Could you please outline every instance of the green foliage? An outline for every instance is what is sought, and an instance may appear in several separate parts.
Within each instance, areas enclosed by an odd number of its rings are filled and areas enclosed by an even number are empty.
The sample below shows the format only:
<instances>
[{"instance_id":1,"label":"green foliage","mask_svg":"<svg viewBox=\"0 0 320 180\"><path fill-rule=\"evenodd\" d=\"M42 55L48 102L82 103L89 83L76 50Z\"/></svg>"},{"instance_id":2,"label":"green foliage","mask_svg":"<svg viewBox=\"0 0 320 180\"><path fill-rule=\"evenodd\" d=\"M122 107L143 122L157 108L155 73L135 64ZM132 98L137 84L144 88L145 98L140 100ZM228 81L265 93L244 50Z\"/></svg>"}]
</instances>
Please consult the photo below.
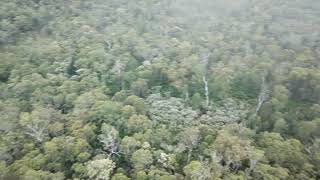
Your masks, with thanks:
<instances>
[{"instance_id":1,"label":"green foliage","mask_svg":"<svg viewBox=\"0 0 320 180\"><path fill-rule=\"evenodd\" d=\"M148 150L142 149L140 149L136 151L132 154L131 160L133 164L135 169L139 170L147 168L152 164L153 160L153 158L151 152Z\"/></svg>"},{"instance_id":2,"label":"green foliage","mask_svg":"<svg viewBox=\"0 0 320 180\"><path fill-rule=\"evenodd\" d=\"M241 73L235 77L231 86L232 93L235 97L239 98L244 99L256 98L259 94L261 81L259 76L253 73Z\"/></svg>"},{"instance_id":3,"label":"green foliage","mask_svg":"<svg viewBox=\"0 0 320 180\"><path fill-rule=\"evenodd\" d=\"M271 163L275 163L281 165L281 166L289 169L293 172L296 172L301 171L307 160L306 161L306 156L303 152L303 147L301 143L297 140L296 139L292 139L284 140L279 134L275 133L263 133L261 138L259 139L259 143L265 152L265 154L267 158Z\"/></svg>"},{"instance_id":4,"label":"green foliage","mask_svg":"<svg viewBox=\"0 0 320 180\"><path fill-rule=\"evenodd\" d=\"M150 120L146 116L142 115L134 115L129 118L129 119L126 123L127 131L129 134L132 133L136 133L143 132L151 128L152 126L152 124Z\"/></svg>"},{"instance_id":5,"label":"green foliage","mask_svg":"<svg viewBox=\"0 0 320 180\"><path fill-rule=\"evenodd\" d=\"M194 109L199 109L203 104L204 100L199 93L195 93L192 97L191 100L191 104Z\"/></svg>"},{"instance_id":6,"label":"green foliage","mask_svg":"<svg viewBox=\"0 0 320 180\"><path fill-rule=\"evenodd\" d=\"M110 178L112 172L115 167L115 165L113 161L109 159L96 159L98 160L93 160L88 162L87 165L87 174L90 179L108 180L112 178Z\"/></svg>"},{"instance_id":7,"label":"green foliage","mask_svg":"<svg viewBox=\"0 0 320 180\"><path fill-rule=\"evenodd\" d=\"M113 175L111 179L112 180L129 180L129 178L123 174L122 173L118 173L114 175Z\"/></svg>"},{"instance_id":8,"label":"green foliage","mask_svg":"<svg viewBox=\"0 0 320 180\"><path fill-rule=\"evenodd\" d=\"M320 118L319 118L312 121L303 121L298 123L297 126L297 130L296 134L299 139L306 142L311 140L317 137L320 137Z\"/></svg>"},{"instance_id":9,"label":"green foliage","mask_svg":"<svg viewBox=\"0 0 320 180\"><path fill-rule=\"evenodd\" d=\"M193 121L197 115L197 112L188 107L185 107L185 105L181 99L177 98L173 98L165 99L161 97L156 97L150 96L147 100L150 102L149 113L151 120L157 122L155 123L168 124L173 129L178 127L178 128L184 125L192 125L194 121Z\"/></svg>"},{"instance_id":10,"label":"green foliage","mask_svg":"<svg viewBox=\"0 0 320 180\"><path fill-rule=\"evenodd\" d=\"M193 161L188 164L188 165L183 168L183 170L186 175L187 179L194 180L201 180L208 179L212 177L210 173L210 168L203 164L197 161Z\"/></svg>"},{"instance_id":11,"label":"green foliage","mask_svg":"<svg viewBox=\"0 0 320 180\"><path fill-rule=\"evenodd\" d=\"M289 87L293 97L299 100L303 100L312 102L316 102L320 99L319 95L320 89L319 84L318 86L320 74L318 69L310 69L298 67L294 67L291 71L289 75L290 75L289 79L290 85Z\"/></svg>"},{"instance_id":12,"label":"green foliage","mask_svg":"<svg viewBox=\"0 0 320 180\"><path fill-rule=\"evenodd\" d=\"M148 85L146 81L142 79L138 79L138 80L132 83L131 88L131 89L135 95L142 97L146 97L148 89Z\"/></svg>"},{"instance_id":13,"label":"green foliage","mask_svg":"<svg viewBox=\"0 0 320 180\"><path fill-rule=\"evenodd\" d=\"M58 171L63 169L65 163L69 162L73 163L78 161L83 162L83 161L87 161L89 157L88 152L90 155L90 149L89 145L86 140L69 136L65 137L61 136L63 137L58 137L54 138L50 141L47 142L43 145L46 158L48 159L48 163L46 165L48 169Z\"/></svg>"},{"instance_id":14,"label":"green foliage","mask_svg":"<svg viewBox=\"0 0 320 180\"><path fill-rule=\"evenodd\" d=\"M143 99L133 95L132 95L128 97L127 98L125 101L125 103L134 107L139 114L145 114L147 108Z\"/></svg>"},{"instance_id":15,"label":"green foliage","mask_svg":"<svg viewBox=\"0 0 320 180\"><path fill-rule=\"evenodd\" d=\"M24 175L22 179L25 180L31 180L35 179L44 180L62 180L64 179L64 175L61 173L52 173L44 171L38 170L40 171L30 170L28 171Z\"/></svg>"},{"instance_id":16,"label":"green foliage","mask_svg":"<svg viewBox=\"0 0 320 180\"><path fill-rule=\"evenodd\" d=\"M197 179L201 180L242 179L272 180L293 179L320 179L320 106L319 21L320 3L314 0L291 1L287 0L205 0L201 1L187 0L140 0L136 1L118 0L65 1L61 0L1 0L0 13L0 179L44 180L81 179L125 179L150 180Z\"/></svg>"},{"instance_id":17,"label":"green foliage","mask_svg":"<svg viewBox=\"0 0 320 180\"><path fill-rule=\"evenodd\" d=\"M220 156L226 167L233 169L233 168L237 169L241 167L245 161L250 161L250 169L253 169L258 161L260 161L263 157L264 152L257 149L251 145L253 143L248 139L248 135L250 135L250 132L247 132L246 129L241 127L237 127L236 131L234 132L235 128L231 127L225 129L218 132L218 135L213 144L212 149L216 152L218 156Z\"/></svg>"},{"instance_id":18,"label":"green foliage","mask_svg":"<svg viewBox=\"0 0 320 180\"><path fill-rule=\"evenodd\" d=\"M254 171L253 172L253 177L256 179L276 180L284 179L289 177L288 171L289 170L284 168L278 167L273 167L267 164L257 164L257 165Z\"/></svg>"}]
</instances>

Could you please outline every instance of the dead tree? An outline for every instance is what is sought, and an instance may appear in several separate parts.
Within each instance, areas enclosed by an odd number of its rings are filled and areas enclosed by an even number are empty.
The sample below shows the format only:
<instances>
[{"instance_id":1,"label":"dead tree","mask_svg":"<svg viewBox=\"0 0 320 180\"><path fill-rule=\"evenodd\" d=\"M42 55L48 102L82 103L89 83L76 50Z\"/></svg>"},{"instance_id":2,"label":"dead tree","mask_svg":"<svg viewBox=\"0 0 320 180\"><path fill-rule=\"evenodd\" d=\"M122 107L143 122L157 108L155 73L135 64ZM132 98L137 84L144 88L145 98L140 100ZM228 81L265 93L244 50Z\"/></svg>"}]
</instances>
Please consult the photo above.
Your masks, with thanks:
<instances>
[{"instance_id":1,"label":"dead tree","mask_svg":"<svg viewBox=\"0 0 320 180\"><path fill-rule=\"evenodd\" d=\"M206 107L208 107L210 103L209 91L207 77L207 70L209 62L210 53L208 53L202 57L202 62L204 66L204 72L202 76L202 81L203 79L205 93L206 101Z\"/></svg>"},{"instance_id":2,"label":"dead tree","mask_svg":"<svg viewBox=\"0 0 320 180\"><path fill-rule=\"evenodd\" d=\"M268 73L264 72L262 77L262 81L260 91L258 98L258 102L255 112L255 114L257 114L261 108L264 103L269 97L269 87L267 81L266 83L267 79L267 74Z\"/></svg>"}]
</instances>

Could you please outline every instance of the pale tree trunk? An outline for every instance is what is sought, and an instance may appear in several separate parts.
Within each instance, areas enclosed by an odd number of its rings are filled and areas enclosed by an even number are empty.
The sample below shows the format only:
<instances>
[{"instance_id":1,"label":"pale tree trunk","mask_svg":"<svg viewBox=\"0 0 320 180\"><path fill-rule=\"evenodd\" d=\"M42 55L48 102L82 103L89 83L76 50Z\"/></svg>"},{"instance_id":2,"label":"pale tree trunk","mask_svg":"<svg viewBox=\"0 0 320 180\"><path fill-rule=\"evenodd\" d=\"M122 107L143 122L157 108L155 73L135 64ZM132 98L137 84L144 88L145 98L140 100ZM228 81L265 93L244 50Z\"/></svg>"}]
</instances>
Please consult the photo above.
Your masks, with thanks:
<instances>
[{"instance_id":1,"label":"pale tree trunk","mask_svg":"<svg viewBox=\"0 0 320 180\"><path fill-rule=\"evenodd\" d=\"M251 174L252 171L248 168L246 168L245 171L245 175L247 180L252 179L250 174Z\"/></svg>"},{"instance_id":2,"label":"pale tree trunk","mask_svg":"<svg viewBox=\"0 0 320 180\"><path fill-rule=\"evenodd\" d=\"M250 159L250 167L245 169L245 173L246 177L248 180L251 179L252 179L251 174L255 167L258 161L259 160L256 160Z\"/></svg>"},{"instance_id":3,"label":"pale tree trunk","mask_svg":"<svg viewBox=\"0 0 320 180\"><path fill-rule=\"evenodd\" d=\"M188 101L189 99L189 95L188 86L186 86L184 87L185 95L185 101Z\"/></svg>"},{"instance_id":4,"label":"pale tree trunk","mask_svg":"<svg viewBox=\"0 0 320 180\"><path fill-rule=\"evenodd\" d=\"M210 100L209 97L209 91L207 77L207 70L209 63L209 58L211 54L212 53L208 53L204 55L203 54L202 61L202 62L204 66L204 73L202 77L202 79L204 83L204 87L206 99L206 107L210 106L209 105Z\"/></svg>"},{"instance_id":5,"label":"pale tree trunk","mask_svg":"<svg viewBox=\"0 0 320 180\"><path fill-rule=\"evenodd\" d=\"M189 99L189 93L186 89L185 96L185 100L188 101Z\"/></svg>"},{"instance_id":6,"label":"pale tree trunk","mask_svg":"<svg viewBox=\"0 0 320 180\"><path fill-rule=\"evenodd\" d=\"M187 163L189 163L191 158L192 153L192 149L190 149L188 150Z\"/></svg>"},{"instance_id":7,"label":"pale tree trunk","mask_svg":"<svg viewBox=\"0 0 320 180\"><path fill-rule=\"evenodd\" d=\"M266 82L266 77L267 75L265 74L262 79L262 81L260 93L258 99L258 103L256 109L255 114L257 114L261 108L263 104L268 98L269 93L268 84Z\"/></svg>"},{"instance_id":8,"label":"pale tree trunk","mask_svg":"<svg viewBox=\"0 0 320 180\"><path fill-rule=\"evenodd\" d=\"M210 102L209 97L209 92L208 83L206 77L207 76L203 76L204 87L205 91L206 101L206 107L210 106L209 105L209 100Z\"/></svg>"},{"instance_id":9,"label":"pale tree trunk","mask_svg":"<svg viewBox=\"0 0 320 180\"><path fill-rule=\"evenodd\" d=\"M42 126L39 124L35 124L33 125L28 125L27 127L29 131L26 132L27 135L29 135L34 138L39 142L42 142L44 137L44 132L46 129L47 124L46 124Z\"/></svg>"},{"instance_id":10,"label":"pale tree trunk","mask_svg":"<svg viewBox=\"0 0 320 180\"><path fill-rule=\"evenodd\" d=\"M114 67L113 67L118 77L119 84L122 90L123 88L124 90L125 84L123 78L123 73L125 69L125 63L124 65L121 61L120 63L120 60L117 60L115 63Z\"/></svg>"}]
</instances>

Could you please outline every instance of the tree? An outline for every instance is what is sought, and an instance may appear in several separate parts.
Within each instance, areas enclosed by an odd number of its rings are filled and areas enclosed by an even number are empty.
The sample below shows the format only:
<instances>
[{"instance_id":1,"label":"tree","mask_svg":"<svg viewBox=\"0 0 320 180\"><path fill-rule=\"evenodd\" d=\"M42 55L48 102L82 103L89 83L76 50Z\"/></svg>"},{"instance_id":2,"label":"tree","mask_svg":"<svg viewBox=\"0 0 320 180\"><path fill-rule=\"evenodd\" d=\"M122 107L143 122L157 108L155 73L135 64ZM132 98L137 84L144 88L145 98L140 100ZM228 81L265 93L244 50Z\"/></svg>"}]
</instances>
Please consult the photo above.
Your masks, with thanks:
<instances>
[{"instance_id":1,"label":"tree","mask_svg":"<svg viewBox=\"0 0 320 180\"><path fill-rule=\"evenodd\" d=\"M122 0L26 0L0 0L0 179L33 179L37 180L66 179L136 179L140 180L206 179L210 180L279 179L319 179L320 97L320 47L319 16L320 2L313 0L267 0L262 2L258 0L140 0L136 1ZM242 125L248 125L252 130Z\"/></svg>"},{"instance_id":2,"label":"tree","mask_svg":"<svg viewBox=\"0 0 320 180\"><path fill-rule=\"evenodd\" d=\"M262 84L261 82L260 92L258 98L258 105L257 105L255 113L257 114L265 101L268 99L269 93L269 89L267 79L267 73L264 73L264 74L262 78Z\"/></svg>"},{"instance_id":3,"label":"tree","mask_svg":"<svg viewBox=\"0 0 320 180\"><path fill-rule=\"evenodd\" d=\"M195 124L195 119L198 113L190 108L186 107L182 100L182 99L172 97L168 99L165 99L160 96L161 97L156 97L151 95L147 99L150 105L149 108L149 115L151 120L157 124L160 123L169 125L170 128L175 129L180 128L187 125L191 125Z\"/></svg>"},{"instance_id":4,"label":"tree","mask_svg":"<svg viewBox=\"0 0 320 180\"><path fill-rule=\"evenodd\" d=\"M116 173L118 174L113 175L111 179L112 180L129 180L129 178L125 175L121 173Z\"/></svg>"},{"instance_id":5,"label":"tree","mask_svg":"<svg viewBox=\"0 0 320 180\"><path fill-rule=\"evenodd\" d=\"M206 180L212 177L210 170L210 167L205 164L200 163L202 162L196 161L191 161L188 165L183 168L183 171L186 175L187 179L194 180Z\"/></svg>"},{"instance_id":6,"label":"tree","mask_svg":"<svg viewBox=\"0 0 320 180\"><path fill-rule=\"evenodd\" d=\"M192 153L195 148L198 147L200 139L200 131L198 127L188 127L190 128L186 128L178 135L179 137L179 142L178 146L180 150L184 151L185 148L187 151L187 161L188 163L191 159Z\"/></svg>"},{"instance_id":7,"label":"tree","mask_svg":"<svg viewBox=\"0 0 320 180\"><path fill-rule=\"evenodd\" d=\"M6 168L6 164L5 161L0 161L0 175L1 173L0 178L3 179L4 179L9 171L7 167Z\"/></svg>"},{"instance_id":8,"label":"tree","mask_svg":"<svg viewBox=\"0 0 320 180\"><path fill-rule=\"evenodd\" d=\"M213 144L212 149L223 159L221 159L225 167L237 170L245 165L242 165L247 159L250 163L249 167L251 171L254 168L258 161L262 159L263 155L263 151L257 149L250 144L252 143L249 138L250 132L247 132L245 128L229 126L219 131L217 136Z\"/></svg>"},{"instance_id":9,"label":"tree","mask_svg":"<svg viewBox=\"0 0 320 180\"><path fill-rule=\"evenodd\" d=\"M100 159L92 160L87 163L87 174L89 178L89 179L104 180L109 180L112 172L115 167L115 163L111 160L107 158L108 159Z\"/></svg>"},{"instance_id":10,"label":"tree","mask_svg":"<svg viewBox=\"0 0 320 180\"><path fill-rule=\"evenodd\" d=\"M93 90L80 95L74 102L75 106L73 110L73 115L83 120L87 120L89 117L93 107L97 104L107 100L107 96L102 93L101 89L95 89L97 90Z\"/></svg>"},{"instance_id":11,"label":"tree","mask_svg":"<svg viewBox=\"0 0 320 180\"><path fill-rule=\"evenodd\" d=\"M203 102L203 100L200 94L199 93L195 93L191 98L191 104L194 109L198 109L202 106Z\"/></svg>"},{"instance_id":12,"label":"tree","mask_svg":"<svg viewBox=\"0 0 320 180\"><path fill-rule=\"evenodd\" d=\"M168 126L163 125L162 126L158 127L160 126L155 127L152 132L152 136L150 141L153 147L160 147L166 150L171 151L174 146L172 146L176 139L173 134L167 127Z\"/></svg>"},{"instance_id":13,"label":"tree","mask_svg":"<svg viewBox=\"0 0 320 180\"><path fill-rule=\"evenodd\" d=\"M73 172L73 177L82 178L83 178L87 177L86 172L87 174L87 170L85 164L86 163L74 163L71 168L74 173Z\"/></svg>"},{"instance_id":14,"label":"tree","mask_svg":"<svg viewBox=\"0 0 320 180\"><path fill-rule=\"evenodd\" d=\"M50 123L53 122L58 121L60 120L60 116L58 112L51 108L44 108L40 107L35 109L30 113L26 112L21 113L20 116L20 124L24 127L26 131L25 133L30 136L36 139L37 141L42 142L44 138L44 137L48 135L48 128Z\"/></svg>"},{"instance_id":15,"label":"tree","mask_svg":"<svg viewBox=\"0 0 320 180\"><path fill-rule=\"evenodd\" d=\"M100 124L103 123L107 123L112 125L116 127L118 127L122 125L121 113L122 105L121 103L110 101L102 101L104 102L99 102L94 105L89 113L89 115L88 120L89 120L94 123Z\"/></svg>"},{"instance_id":16,"label":"tree","mask_svg":"<svg viewBox=\"0 0 320 180\"><path fill-rule=\"evenodd\" d=\"M139 172L138 170L135 174L135 178L141 180L148 180L148 176L145 171L141 170Z\"/></svg>"},{"instance_id":17,"label":"tree","mask_svg":"<svg viewBox=\"0 0 320 180\"><path fill-rule=\"evenodd\" d=\"M28 170L24 176L23 175L23 180L27 180L40 179L49 179L62 180L66 178L64 176L63 173L52 173L45 171L39 170L37 171L33 170L29 170L29 172Z\"/></svg>"},{"instance_id":18,"label":"tree","mask_svg":"<svg viewBox=\"0 0 320 180\"><path fill-rule=\"evenodd\" d=\"M121 141L120 147L120 151L124 154L127 159L129 159L131 157L132 153L136 151L137 149L141 147L141 145L140 141L138 141L133 137L125 136Z\"/></svg>"},{"instance_id":19,"label":"tree","mask_svg":"<svg viewBox=\"0 0 320 180\"><path fill-rule=\"evenodd\" d=\"M103 149L108 152L110 156L116 155L120 155L118 153L118 144L117 140L119 135L119 132L113 127L107 124L103 123L101 129L101 134L99 135L98 136L99 141L103 144Z\"/></svg>"},{"instance_id":20,"label":"tree","mask_svg":"<svg viewBox=\"0 0 320 180\"><path fill-rule=\"evenodd\" d=\"M174 154L168 154L160 150L154 153L155 159L157 159L157 164L159 164L159 166L165 169L173 171L175 170L176 162L177 164L176 159L176 155Z\"/></svg>"},{"instance_id":21,"label":"tree","mask_svg":"<svg viewBox=\"0 0 320 180\"><path fill-rule=\"evenodd\" d=\"M127 98L125 101L125 103L132 106L136 109L137 113L141 114L145 114L145 113L147 109L147 107L144 101L145 100L134 95L132 95L128 97Z\"/></svg>"},{"instance_id":22,"label":"tree","mask_svg":"<svg viewBox=\"0 0 320 180\"><path fill-rule=\"evenodd\" d=\"M273 167L267 164L264 164L258 163L256 167L252 173L252 178L257 179L275 180L279 180L289 178L288 169L280 167Z\"/></svg>"},{"instance_id":23,"label":"tree","mask_svg":"<svg viewBox=\"0 0 320 180\"><path fill-rule=\"evenodd\" d=\"M134 107L130 105L126 105L121 109L122 115L123 117L127 119L128 119L132 116L136 114L136 111Z\"/></svg>"},{"instance_id":24,"label":"tree","mask_svg":"<svg viewBox=\"0 0 320 180\"><path fill-rule=\"evenodd\" d=\"M18 121L19 123L20 108L16 106L17 101L6 101L0 100L0 120L1 118L0 125L0 131L1 131L6 133L11 131L16 128L17 124L19 124Z\"/></svg>"},{"instance_id":25,"label":"tree","mask_svg":"<svg viewBox=\"0 0 320 180\"><path fill-rule=\"evenodd\" d=\"M282 85L278 85L274 86L272 93L272 97L276 99L278 103L277 104L273 103L275 106L276 104L276 109L280 110L284 108L288 102L290 94L289 90L284 86ZM273 101L272 99L271 101Z\"/></svg>"},{"instance_id":26,"label":"tree","mask_svg":"<svg viewBox=\"0 0 320 180\"><path fill-rule=\"evenodd\" d=\"M202 56L201 64L203 65L203 69L202 80L204 84L204 92L206 99L206 107L208 107L210 102L210 96L209 98L210 93L209 93L208 76L208 72L209 60L211 53L207 53L203 55Z\"/></svg>"},{"instance_id":27,"label":"tree","mask_svg":"<svg viewBox=\"0 0 320 180\"><path fill-rule=\"evenodd\" d=\"M312 145L310 146L312 147L307 148L307 152L308 152L311 158L311 160L315 166L316 170L316 172L319 172L320 168L319 169L320 165L320 139L318 138L316 139L315 139ZM319 175L319 173L316 174Z\"/></svg>"},{"instance_id":28,"label":"tree","mask_svg":"<svg viewBox=\"0 0 320 180\"><path fill-rule=\"evenodd\" d=\"M146 116L142 115L134 115L130 117L126 124L127 130L128 128L128 133L130 134L139 132L143 132L152 127L151 121Z\"/></svg>"},{"instance_id":29,"label":"tree","mask_svg":"<svg viewBox=\"0 0 320 180\"><path fill-rule=\"evenodd\" d=\"M158 169L153 167L153 168L148 171L148 178L151 179L167 180L173 180L178 178L174 175L170 175L172 174L168 172L161 169Z\"/></svg>"},{"instance_id":30,"label":"tree","mask_svg":"<svg viewBox=\"0 0 320 180\"><path fill-rule=\"evenodd\" d=\"M273 131L284 135L288 132L289 126L288 128L288 123L283 119L281 118L277 120L274 125L273 130Z\"/></svg>"},{"instance_id":31,"label":"tree","mask_svg":"<svg viewBox=\"0 0 320 180\"><path fill-rule=\"evenodd\" d=\"M48 161L46 165L47 169L48 169L52 171L62 171L66 168L64 166L67 164L71 165L72 163L79 162L84 162L88 160L91 155L90 152L90 147L87 141L83 139L73 137L69 136L59 136L61 137L56 137L54 138L50 141L45 142L43 146L45 156L48 160Z\"/></svg>"},{"instance_id":32,"label":"tree","mask_svg":"<svg viewBox=\"0 0 320 180\"><path fill-rule=\"evenodd\" d=\"M176 88L179 92L183 94L185 100L188 100L190 91L189 86L190 82L188 82L191 78L193 73L192 70L193 64L192 60L196 60L194 58L188 57L186 58L178 64L173 65L168 67L168 71L167 72L168 77L171 82L170 84Z\"/></svg>"},{"instance_id":33,"label":"tree","mask_svg":"<svg viewBox=\"0 0 320 180\"><path fill-rule=\"evenodd\" d=\"M320 131L320 118L319 118L312 121L304 121L297 123L297 130L296 134L299 139L305 142L311 141L316 138L319 137L320 137L319 129Z\"/></svg>"},{"instance_id":34,"label":"tree","mask_svg":"<svg viewBox=\"0 0 320 180\"><path fill-rule=\"evenodd\" d=\"M265 152L265 155L270 162L273 162L282 166L283 167L288 168L290 171L295 172L299 172L302 168L306 162L306 157L304 153L303 154L303 149L302 145L299 141L295 139L291 139L285 140L277 133L270 133L264 132L258 140L259 145L260 145Z\"/></svg>"},{"instance_id":35,"label":"tree","mask_svg":"<svg viewBox=\"0 0 320 180\"><path fill-rule=\"evenodd\" d=\"M132 154L131 161L133 164L135 169L138 170L142 170L147 168L153 163L153 159L152 154L150 151L151 150L143 149L139 149Z\"/></svg>"},{"instance_id":36,"label":"tree","mask_svg":"<svg viewBox=\"0 0 320 180\"><path fill-rule=\"evenodd\" d=\"M131 90L132 90L134 94L140 97L146 97L148 89L148 85L146 81L142 79L138 79L137 81L133 82L131 86Z\"/></svg>"},{"instance_id":37,"label":"tree","mask_svg":"<svg viewBox=\"0 0 320 180\"><path fill-rule=\"evenodd\" d=\"M246 72L248 73L243 73L236 75L232 82L231 87L232 92L234 95L235 96L239 98L246 99L255 98L259 96L260 88L260 77L256 76L258 75L252 72Z\"/></svg>"},{"instance_id":38,"label":"tree","mask_svg":"<svg viewBox=\"0 0 320 180\"><path fill-rule=\"evenodd\" d=\"M295 67L291 69L289 76L289 89L292 94L292 97L299 100L314 102L318 102L319 98L319 91L320 89L317 83L319 83L319 70L310 69L301 67Z\"/></svg>"},{"instance_id":39,"label":"tree","mask_svg":"<svg viewBox=\"0 0 320 180\"><path fill-rule=\"evenodd\" d=\"M77 137L80 138L87 140L89 142L95 141L96 139L96 133L97 127L95 124L89 123L84 123L84 122L73 119L71 119L70 118L69 123L67 127L67 130L70 131L71 136Z\"/></svg>"},{"instance_id":40,"label":"tree","mask_svg":"<svg viewBox=\"0 0 320 180\"><path fill-rule=\"evenodd\" d=\"M232 79L231 71L229 68L222 64L216 64L214 68L213 66L212 74L210 77L209 81L210 81L209 87L210 91L210 96L216 100L222 100L227 97L229 96L230 90L230 83Z\"/></svg>"},{"instance_id":41,"label":"tree","mask_svg":"<svg viewBox=\"0 0 320 180\"><path fill-rule=\"evenodd\" d=\"M37 171L45 168L48 158L38 150L33 148L31 148L29 147L29 151L20 159L16 161L9 166L9 169L14 169L18 176L23 176L29 171ZM26 151L28 148L25 148ZM41 174L40 172L39 175Z\"/></svg>"}]
</instances>

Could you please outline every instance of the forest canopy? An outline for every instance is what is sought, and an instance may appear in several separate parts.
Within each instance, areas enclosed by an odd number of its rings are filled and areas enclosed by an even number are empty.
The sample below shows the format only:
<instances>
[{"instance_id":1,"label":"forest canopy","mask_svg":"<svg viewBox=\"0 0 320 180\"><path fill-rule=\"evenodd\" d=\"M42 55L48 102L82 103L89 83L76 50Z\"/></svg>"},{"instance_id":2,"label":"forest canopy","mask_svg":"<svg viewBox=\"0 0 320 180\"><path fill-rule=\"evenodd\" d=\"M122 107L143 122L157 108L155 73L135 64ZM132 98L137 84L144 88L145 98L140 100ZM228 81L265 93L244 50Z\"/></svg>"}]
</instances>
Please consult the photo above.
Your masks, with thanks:
<instances>
[{"instance_id":1,"label":"forest canopy","mask_svg":"<svg viewBox=\"0 0 320 180\"><path fill-rule=\"evenodd\" d=\"M225 180L315 180L320 178L320 1L314 0L137 0L0 0L0 179L9 180L82 180L86 179L97 180Z\"/></svg>"}]
</instances>

